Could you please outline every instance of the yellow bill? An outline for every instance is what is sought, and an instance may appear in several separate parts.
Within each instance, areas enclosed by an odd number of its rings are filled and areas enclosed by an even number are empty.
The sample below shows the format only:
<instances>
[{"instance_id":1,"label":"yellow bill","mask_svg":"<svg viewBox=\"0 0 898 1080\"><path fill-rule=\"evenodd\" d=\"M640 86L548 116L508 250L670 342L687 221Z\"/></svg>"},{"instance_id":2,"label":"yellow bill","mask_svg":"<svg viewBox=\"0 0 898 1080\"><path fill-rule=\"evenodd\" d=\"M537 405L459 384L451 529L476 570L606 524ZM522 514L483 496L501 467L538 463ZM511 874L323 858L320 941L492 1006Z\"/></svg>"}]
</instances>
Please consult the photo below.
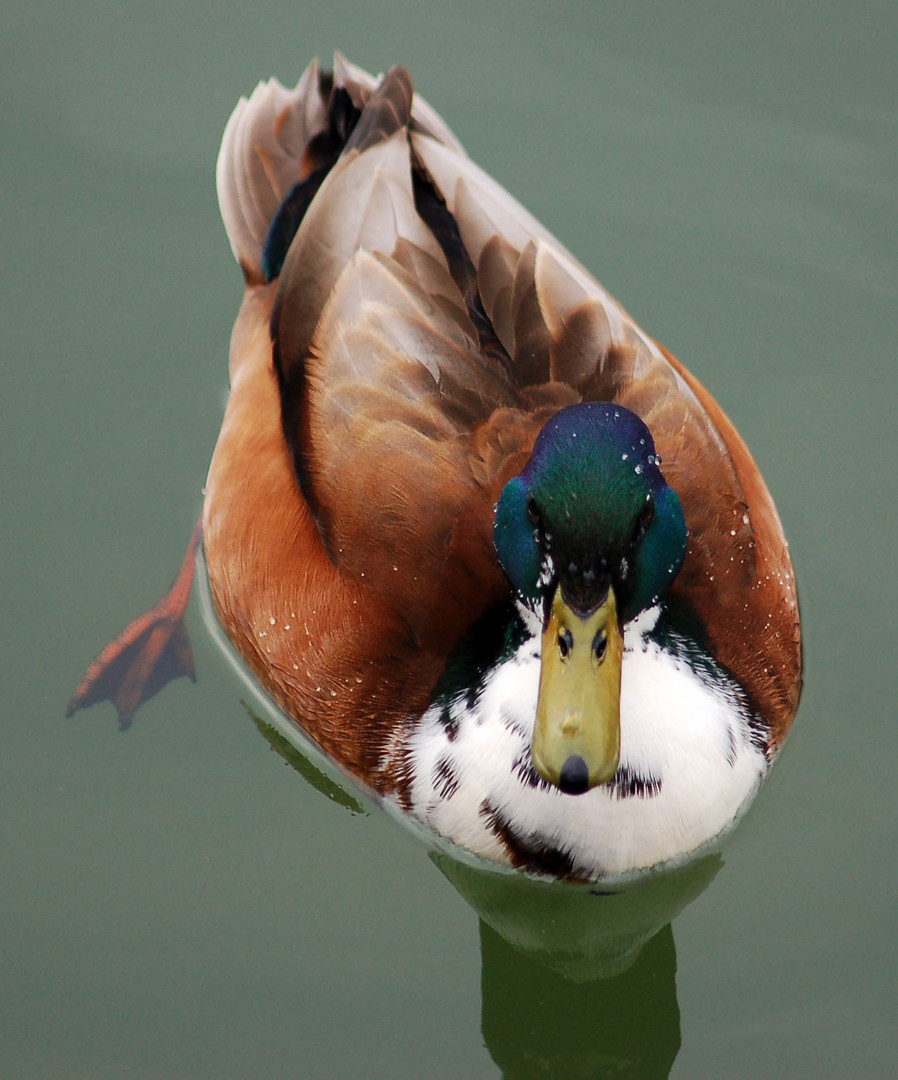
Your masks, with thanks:
<instances>
[{"instance_id":1,"label":"yellow bill","mask_svg":"<svg viewBox=\"0 0 898 1080\"><path fill-rule=\"evenodd\" d=\"M570 793L579 793L611 779L618 769L620 749L620 696L623 643L613 589L609 588L605 602L584 618L565 603L560 585L555 594L548 623L543 633L539 693L531 756L535 769L544 779Z\"/></svg>"}]
</instances>

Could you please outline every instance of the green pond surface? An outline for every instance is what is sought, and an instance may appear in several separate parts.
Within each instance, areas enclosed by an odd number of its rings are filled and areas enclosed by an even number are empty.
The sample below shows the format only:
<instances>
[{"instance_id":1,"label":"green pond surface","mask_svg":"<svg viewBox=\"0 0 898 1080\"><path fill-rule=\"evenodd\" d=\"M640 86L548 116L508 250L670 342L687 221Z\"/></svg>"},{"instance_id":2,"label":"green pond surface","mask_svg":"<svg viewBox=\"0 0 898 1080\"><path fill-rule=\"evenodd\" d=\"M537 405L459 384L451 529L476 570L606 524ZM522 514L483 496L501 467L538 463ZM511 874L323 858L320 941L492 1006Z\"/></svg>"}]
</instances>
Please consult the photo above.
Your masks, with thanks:
<instances>
[{"instance_id":1,"label":"green pond surface","mask_svg":"<svg viewBox=\"0 0 898 1080\"><path fill-rule=\"evenodd\" d=\"M895 643L898 385L898 6L889 0L804 5L764 2L379 3L31 3L9 3L0 36L0 342L0 497L2 749L0 756L0 1075L9 1080L586 1077L765 1078L892 1078L898 1075L898 813ZM86 665L110 636L161 593L177 569L196 514L227 391L226 351L243 285L218 217L213 178L219 136L238 97L272 74L291 86L313 54L327 59L335 47L374 73L401 61L478 161L554 231L636 318L709 386L751 447L777 502L795 560L805 631L806 687L794 731L765 789L723 852L670 886L623 903L632 954L599 963L596 942L623 910L618 896L567 902L563 890L502 888L436 856L384 811L342 796L314 773L211 632L196 594L188 619L200 681L168 686L121 735L109 704L65 720L65 706ZM534 924L551 957L530 948Z\"/></svg>"}]
</instances>

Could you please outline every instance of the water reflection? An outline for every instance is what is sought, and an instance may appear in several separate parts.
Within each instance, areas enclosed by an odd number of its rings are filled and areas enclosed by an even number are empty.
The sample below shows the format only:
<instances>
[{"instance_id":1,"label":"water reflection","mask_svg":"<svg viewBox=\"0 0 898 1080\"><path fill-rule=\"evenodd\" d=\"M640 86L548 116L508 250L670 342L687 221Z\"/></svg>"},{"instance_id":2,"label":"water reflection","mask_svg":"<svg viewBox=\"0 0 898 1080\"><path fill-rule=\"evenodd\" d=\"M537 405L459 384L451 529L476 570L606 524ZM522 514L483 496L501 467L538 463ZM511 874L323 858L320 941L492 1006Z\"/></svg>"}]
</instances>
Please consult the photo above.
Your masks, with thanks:
<instances>
[{"instance_id":1,"label":"water reflection","mask_svg":"<svg viewBox=\"0 0 898 1080\"><path fill-rule=\"evenodd\" d=\"M679 1009L676 990L676 955L671 921L712 883L723 862L715 853L679 870L650 878L624 891L606 892L594 886L537 881L509 871L489 869L432 849L430 859L479 916L481 955L481 1026L485 1045L504 1078L639 1078L657 1080L668 1076L680 1046ZM271 724L247 705L252 721L274 750L321 793L355 813L365 813L362 803L311 761L301 748L304 736Z\"/></svg>"},{"instance_id":2,"label":"water reflection","mask_svg":"<svg viewBox=\"0 0 898 1080\"><path fill-rule=\"evenodd\" d=\"M533 880L513 873L492 872L434 853L434 862L486 924L516 950L544 968L577 983L620 976L635 964L643 947L707 888L721 867L720 855L711 855L677 871L651 877L623 891L604 893L595 887Z\"/></svg>"},{"instance_id":3,"label":"water reflection","mask_svg":"<svg viewBox=\"0 0 898 1080\"><path fill-rule=\"evenodd\" d=\"M680 1046L680 1028L676 986L676 956L672 927L668 924L646 943L632 965L622 975L579 982L551 970L511 946L485 922L481 920L482 994L482 1032L487 1048L505 1080L556 1077L574 1080L611 1077L657 1080L668 1076Z\"/></svg>"}]
</instances>

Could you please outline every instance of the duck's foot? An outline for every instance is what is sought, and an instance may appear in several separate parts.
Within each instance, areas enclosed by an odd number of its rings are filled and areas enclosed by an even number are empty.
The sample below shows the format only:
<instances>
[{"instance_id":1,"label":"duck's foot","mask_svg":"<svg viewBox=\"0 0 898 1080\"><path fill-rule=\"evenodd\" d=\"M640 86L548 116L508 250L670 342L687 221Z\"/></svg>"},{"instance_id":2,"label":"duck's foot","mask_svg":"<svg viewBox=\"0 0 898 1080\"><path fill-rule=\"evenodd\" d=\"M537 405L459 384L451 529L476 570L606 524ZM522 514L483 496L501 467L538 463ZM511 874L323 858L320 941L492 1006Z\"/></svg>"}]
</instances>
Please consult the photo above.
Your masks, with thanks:
<instances>
[{"instance_id":1,"label":"duck's foot","mask_svg":"<svg viewBox=\"0 0 898 1080\"><path fill-rule=\"evenodd\" d=\"M117 709L119 730L129 728L136 710L172 680L185 675L196 682L192 650L183 620L189 598L195 568L197 547L202 537L201 519L194 528L182 566L169 591L149 610L134 620L108 644L90 666L67 707L66 716L70 717L78 710L108 699Z\"/></svg>"}]
</instances>

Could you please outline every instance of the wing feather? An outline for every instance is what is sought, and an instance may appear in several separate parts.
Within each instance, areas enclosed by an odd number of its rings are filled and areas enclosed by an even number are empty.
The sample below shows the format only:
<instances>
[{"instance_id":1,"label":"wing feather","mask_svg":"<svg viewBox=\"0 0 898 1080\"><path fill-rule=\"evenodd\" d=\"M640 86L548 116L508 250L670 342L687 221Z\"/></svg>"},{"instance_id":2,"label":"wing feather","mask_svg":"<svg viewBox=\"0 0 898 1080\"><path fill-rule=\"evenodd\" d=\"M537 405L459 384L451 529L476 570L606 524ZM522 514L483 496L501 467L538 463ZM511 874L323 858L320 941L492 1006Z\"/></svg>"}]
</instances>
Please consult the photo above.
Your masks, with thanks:
<instances>
[{"instance_id":1,"label":"wing feather","mask_svg":"<svg viewBox=\"0 0 898 1080\"><path fill-rule=\"evenodd\" d=\"M340 160L328 176L296 234L282 270L277 304L273 318L282 378L290 378L291 369L303 363L324 304L345 266L359 249L391 253L401 237L438 262L446 263L441 250L414 210L407 143L404 133L401 129L382 142L362 152L352 151Z\"/></svg>"},{"instance_id":2,"label":"wing feather","mask_svg":"<svg viewBox=\"0 0 898 1080\"><path fill-rule=\"evenodd\" d=\"M464 626L487 599L507 590L481 522L489 519L495 486L472 466L472 431L491 420L499 409L516 403L515 391L502 368L485 369L478 346L467 325L427 294L400 263L379 253L360 251L342 273L321 317L307 362L307 479L331 556L343 570L391 597L408 616L418 641ZM465 585L456 576L463 563ZM444 287L453 285L446 269Z\"/></svg>"}]
</instances>

